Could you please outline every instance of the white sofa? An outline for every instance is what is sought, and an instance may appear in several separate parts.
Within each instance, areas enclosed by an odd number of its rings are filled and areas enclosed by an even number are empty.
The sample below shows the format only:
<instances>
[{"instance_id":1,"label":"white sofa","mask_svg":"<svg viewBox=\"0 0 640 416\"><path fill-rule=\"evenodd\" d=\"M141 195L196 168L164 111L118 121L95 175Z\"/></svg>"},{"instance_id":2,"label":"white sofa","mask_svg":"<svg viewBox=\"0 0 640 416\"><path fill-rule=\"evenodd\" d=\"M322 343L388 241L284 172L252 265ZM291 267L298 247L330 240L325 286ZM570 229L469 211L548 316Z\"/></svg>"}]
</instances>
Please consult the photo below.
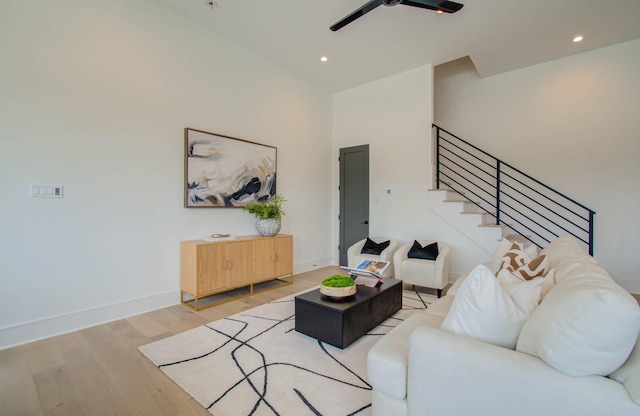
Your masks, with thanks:
<instances>
[{"instance_id":1,"label":"white sofa","mask_svg":"<svg viewBox=\"0 0 640 416\"><path fill-rule=\"evenodd\" d=\"M616 284L602 268L570 237L561 237L542 250L549 262L549 268L555 270L555 284L529 316L522 327L515 350L502 347L440 329L463 279L459 278L443 298L437 300L424 312L414 314L380 339L370 350L367 357L367 371L372 390L372 408L374 416L461 415L537 415L640 415L640 348L636 345L640 324L640 309L634 298Z\"/></svg>"}]
</instances>

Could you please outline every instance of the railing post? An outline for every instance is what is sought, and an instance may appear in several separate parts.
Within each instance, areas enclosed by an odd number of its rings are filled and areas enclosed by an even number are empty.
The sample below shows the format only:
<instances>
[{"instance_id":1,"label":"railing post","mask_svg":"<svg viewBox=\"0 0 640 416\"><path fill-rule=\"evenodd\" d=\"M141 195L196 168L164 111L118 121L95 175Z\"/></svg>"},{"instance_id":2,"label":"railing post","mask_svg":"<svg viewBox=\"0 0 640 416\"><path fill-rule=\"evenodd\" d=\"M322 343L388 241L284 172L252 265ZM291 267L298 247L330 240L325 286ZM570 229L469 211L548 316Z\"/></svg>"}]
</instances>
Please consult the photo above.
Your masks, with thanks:
<instances>
[{"instance_id":1,"label":"railing post","mask_svg":"<svg viewBox=\"0 0 640 416\"><path fill-rule=\"evenodd\" d=\"M436 189L440 189L440 129L438 126L434 126L436 127Z\"/></svg>"},{"instance_id":2,"label":"railing post","mask_svg":"<svg viewBox=\"0 0 640 416\"><path fill-rule=\"evenodd\" d=\"M594 234L594 213L593 211L589 211L589 253L592 257L593 256Z\"/></svg>"},{"instance_id":3,"label":"railing post","mask_svg":"<svg viewBox=\"0 0 640 416\"><path fill-rule=\"evenodd\" d=\"M501 162L499 159L495 159L497 160L496 171L496 225L500 225L500 197L501 169Z\"/></svg>"}]
</instances>

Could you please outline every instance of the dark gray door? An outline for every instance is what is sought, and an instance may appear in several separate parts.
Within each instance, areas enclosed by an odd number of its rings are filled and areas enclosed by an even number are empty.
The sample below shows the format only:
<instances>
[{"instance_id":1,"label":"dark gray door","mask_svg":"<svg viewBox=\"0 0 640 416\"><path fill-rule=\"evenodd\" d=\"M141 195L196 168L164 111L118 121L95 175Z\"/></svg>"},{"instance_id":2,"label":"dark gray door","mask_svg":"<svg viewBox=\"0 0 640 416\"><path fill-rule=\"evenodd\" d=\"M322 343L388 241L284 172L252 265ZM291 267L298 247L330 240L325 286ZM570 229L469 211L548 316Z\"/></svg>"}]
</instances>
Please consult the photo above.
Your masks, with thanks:
<instances>
[{"instance_id":1,"label":"dark gray door","mask_svg":"<svg viewBox=\"0 0 640 416\"><path fill-rule=\"evenodd\" d=\"M347 249L356 242L369 236L369 148L368 144L359 146L340 149L340 228L339 243L340 265L347 265Z\"/></svg>"}]
</instances>

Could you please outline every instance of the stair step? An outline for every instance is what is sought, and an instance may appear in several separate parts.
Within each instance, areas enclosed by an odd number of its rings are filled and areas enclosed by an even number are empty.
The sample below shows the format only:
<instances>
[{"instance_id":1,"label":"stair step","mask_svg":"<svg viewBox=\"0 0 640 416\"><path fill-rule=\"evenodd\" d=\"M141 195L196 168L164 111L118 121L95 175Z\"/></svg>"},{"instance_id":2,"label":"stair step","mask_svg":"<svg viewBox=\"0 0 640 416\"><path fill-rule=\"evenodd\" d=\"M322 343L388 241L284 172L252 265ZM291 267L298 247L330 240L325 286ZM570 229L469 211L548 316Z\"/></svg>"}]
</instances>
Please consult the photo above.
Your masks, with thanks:
<instances>
[{"instance_id":1,"label":"stair step","mask_svg":"<svg viewBox=\"0 0 640 416\"><path fill-rule=\"evenodd\" d=\"M428 192L445 192L449 193L453 195L457 198L457 197L461 197L466 201L465 197L464 199L464 194L453 190L444 188L439 188L441 189L429 189ZM458 201L461 202L463 201Z\"/></svg>"},{"instance_id":2,"label":"stair step","mask_svg":"<svg viewBox=\"0 0 640 416\"><path fill-rule=\"evenodd\" d=\"M450 188L450 184L446 182L442 182L441 180L441 184L442 184L449 187L447 188L434 188L427 190L430 191L441 191L450 192L450 193L464 197L465 193L466 192L460 192L456 190Z\"/></svg>"},{"instance_id":3,"label":"stair step","mask_svg":"<svg viewBox=\"0 0 640 416\"><path fill-rule=\"evenodd\" d=\"M519 234L510 234L506 236L503 237L509 240L514 242L525 243L529 243L529 240Z\"/></svg>"},{"instance_id":4,"label":"stair step","mask_svg":"<svg viewBox=\"0 0 640 416\"><path fill-rule=\"evenodd\" d=\"M441 183L442 184L450 188L451 188L451 182L444 181L440 181Z\"/></svg>"},{"instance_id":5,"label":"stair step","mask_svg":"<svg viewBox=\"0 0 640 416\"><path fill-rule=\"evenodd\" d=\"M494 227L478 227L479 224L483 222L484 211L476 205L459 195L450 195L448 190L447 194L434 192L429 194L429 205L432 210L450 224L462 232L468 238L480 247L490 255L494 251L498 241L504 232L504 228ZM463 204L462 208L451 203L447 204L443 202L458 202ZM480 218L468 215L460 215L460 211L465 214L481 214Z\"/></svg>"},{"instance_id":6,"label":"stair step","mask_svg":"<svg viewBox=\"0 0 640 416\"><path fill-rule=\"evenodd\" d=\"M456 197L448 198L447 198L442 202L450 202L467 203L471 203L477 205L481 203L479 201L475 201L464 198L458 198L456 194Z\"/></svg>"}]
</instances>

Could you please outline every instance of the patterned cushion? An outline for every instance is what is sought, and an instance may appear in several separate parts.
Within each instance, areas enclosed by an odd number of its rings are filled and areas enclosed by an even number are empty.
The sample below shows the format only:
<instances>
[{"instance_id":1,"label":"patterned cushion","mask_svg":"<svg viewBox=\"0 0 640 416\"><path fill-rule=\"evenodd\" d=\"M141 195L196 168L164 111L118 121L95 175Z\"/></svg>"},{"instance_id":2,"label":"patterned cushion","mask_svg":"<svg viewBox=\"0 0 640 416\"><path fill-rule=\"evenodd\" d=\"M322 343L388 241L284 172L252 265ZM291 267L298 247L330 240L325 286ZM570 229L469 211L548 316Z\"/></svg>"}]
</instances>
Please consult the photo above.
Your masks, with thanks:
<instances>
[{"instance_id":1,"label":"patterned cushion","mask_svg":"<svg viewBox=\"0 0 640 416\"><path fill-rule=\"evenodd\" d=\"M515 242L504 255L496 275L497 276L501 270L506 270L512 273L516 276L524 280L530 280L539 276L544 276L547 270L548 262L545 255L541 255L532 260Z\"/></svg>"},{"instance_id":2,"label":"patterned cushion","mask_svg":"<svg viewBox=\"0 0 640 416\"><path fill-rule=\"evenodd\" d=\"M547 264L548 264L545 254L537 257L529 262L523 265L516 270L512 271L513 274L525 280L530 280L536 277L543 276L546 274Z\"/></svg>"},{"instance_id":3,"label":"patterned cushion","mask_svg":"<svg viewBox=\"0 0 640 416\"><path fill-rule=\"evenodd\" d=\"M537 257L538 253L538 248L534 245L530 245L525 247L520 243L511 241L505 238L500 241L493 254L490 263L486 266L490 268L493 273L497 273L500 268L501 263L504 256L507 251L511 248L514 243L521 247L524 252L531 258Z\"/></svg>"}]
</instances>

